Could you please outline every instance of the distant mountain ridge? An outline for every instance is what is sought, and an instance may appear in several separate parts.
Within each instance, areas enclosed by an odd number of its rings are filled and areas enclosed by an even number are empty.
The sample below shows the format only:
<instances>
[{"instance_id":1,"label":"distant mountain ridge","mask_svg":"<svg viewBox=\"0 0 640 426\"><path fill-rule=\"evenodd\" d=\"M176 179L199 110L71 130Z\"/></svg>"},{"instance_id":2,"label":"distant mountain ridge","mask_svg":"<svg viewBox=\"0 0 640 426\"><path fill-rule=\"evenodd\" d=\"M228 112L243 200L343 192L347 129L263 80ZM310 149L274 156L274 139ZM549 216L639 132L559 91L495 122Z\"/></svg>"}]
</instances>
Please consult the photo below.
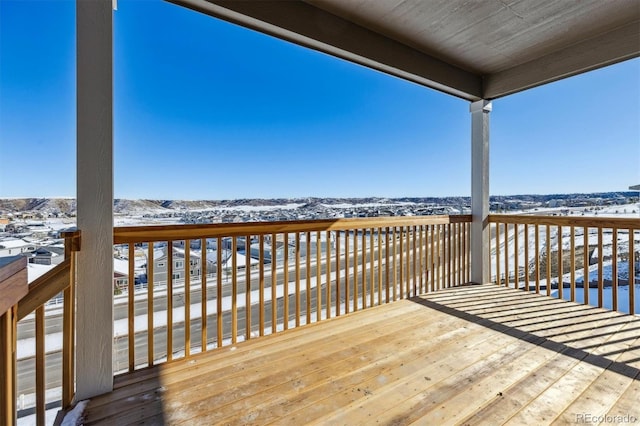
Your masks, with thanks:
<instances>
[{"instance_id":1,"label":"distant mountain ridge","mask_svg":"<svg viewBox=\"0 0 640 426\"><path fill-rule=\"evenodd\" d=\"M193 210L204 210L235 207L250 206L255 207L294 204L306 205L359 204L377 203L384 204L412 203L421 204L432 204L444 206L470 206L470 197L400 197L396 198L378 197L353 197L347 198L319 197L258 199L213 200L186 200L114 199L114 214L132 214L146 212L163 212ZM0 214L28 212L35 212L71 216L75 215L76 209L76 200L72 198L6 198L0 200ZM584 199L610 199L636 197L639 193L632 191L617 191L619 192L563 194L490 196L490 202L502 202L513 200L544 203L553 200Z\"/></svg>"}]
</instances>

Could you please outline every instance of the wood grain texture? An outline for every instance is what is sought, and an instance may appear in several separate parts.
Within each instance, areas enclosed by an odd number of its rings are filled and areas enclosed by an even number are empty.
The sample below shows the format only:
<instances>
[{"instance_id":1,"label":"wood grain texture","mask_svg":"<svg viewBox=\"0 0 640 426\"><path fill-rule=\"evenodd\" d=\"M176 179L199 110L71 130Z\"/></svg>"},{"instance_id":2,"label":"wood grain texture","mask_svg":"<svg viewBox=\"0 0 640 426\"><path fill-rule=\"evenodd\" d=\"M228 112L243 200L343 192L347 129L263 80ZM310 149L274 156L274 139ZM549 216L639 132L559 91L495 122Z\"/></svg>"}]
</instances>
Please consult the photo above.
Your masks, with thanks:
<instances>
[{"instance_id":1,"label":"wood grain texture","mask_svg":"<svg viewBox=\"0 0 640 426\"><path fill-rule=\"evenodd\" d=\"M11 257L0 258L0 315L4 314L13 306L17 304L28 292L27 262L27 258L22 256L15 256Z\"/></svg>"},{"instance_id":2,"label":"wood grain texture","mask_svg":"<svg viewBox=\"0 0 640 426\"><path fill-rule=\"evenodd\" d=\"M27 267L27 258L23 256L14 256L10 257L0 257L0 291L2 288L2 283L10 277L14 275Z\"/></svg>"},{"instance_id":3,"label":"wood grain texture","mask_svg":"<svg viewBox=\"0 0 640 426\"><path fill-rule=\"evenodd\" d=\"M28 293L28 273L26 267L7 277L4 280L0 282L0 314L7 312L11 307L19 303Z\"/></svg>"},{"instance_id":4,"label":"wood grain texture","mask_svg":"<svg viewBox=\"0 0 640 426\"><path fill-rule=\"evenodd\" d=\"M12 426L16 424L16 366L15 368L16 358L17 318L17 308L14 304L7 312L0 314L0 423L7 426Z\"/></svg>"},{"instance_id":5,"label":"wood grain texture","mask_svg":"<svg viewBox=\"0 0 640 426\"><path fill-rule=\"evenodd\" d=\"M216 350L117 377L114 392L92 399L85 413L85 424L275 424L371 424L377 420L382 424L494 424L537 424L553 420L567 421L589 408L639 416L637 401L639 397L638 333L640 318L490 284L446 289L409 299L375 307Z\"/></svg>"}]
</instances>

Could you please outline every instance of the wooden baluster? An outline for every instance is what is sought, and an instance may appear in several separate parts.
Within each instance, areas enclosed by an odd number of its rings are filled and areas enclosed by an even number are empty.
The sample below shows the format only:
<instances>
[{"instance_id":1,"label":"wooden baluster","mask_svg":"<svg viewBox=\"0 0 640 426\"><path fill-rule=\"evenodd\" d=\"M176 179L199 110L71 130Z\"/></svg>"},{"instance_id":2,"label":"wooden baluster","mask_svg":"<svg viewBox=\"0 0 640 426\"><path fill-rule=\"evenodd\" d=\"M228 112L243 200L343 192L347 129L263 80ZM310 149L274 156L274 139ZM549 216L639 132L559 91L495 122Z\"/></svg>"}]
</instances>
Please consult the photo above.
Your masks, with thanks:
<instances>
[{"instance_id":1,"label":"wooden baluster","mask_svg":"<svg viewBox=\"0 0 640 426\"><path fill-rule=\"evenodd\" d=\"M452 250L453 246L452 241L452 224L447 222L446 227L446 234L445 253L445 257L447 265L447 288L450 288L452 284Z\"/></svg>"},{"instance_id":2,"label":"wooden baluster","mask_svg":"<svg viewBox=\"0 0 640 426\"><path fill-rule=\"evenodd\" d=\"M551 265L552 261L551 256L551 245L550 230L550 226L546 224L546 261L547 259L546 266L546 295L550 297L551 289Z\"/></svg>"},{"instance_id":3,"label":"wooden baluster","mask_svg":"<svg viewBox=\"0 0 640 426\"><path fill-rule=\"evenodd\" d=\"M233 236L231 239L231 252L232 266L231 270L232 286L232 300L231 315L232 319L231 324L231 330L232 344L237 343L237 331L238 321L237 317L238 311L237 307L238 287L237 279L238 277L237 248L237 236Z\"/></svg>"},{"instance_id":4,"label":"wooden baluster","mask_svg":"<svg viewBox=\"0 0 640 426\"><path fill-rule=\"evenodd\" d=\"M424 257L425 251L423 246L424 244L424 226L420 224L419 229L419 240L418 244L419 250L419 272L420 270L419 279L419 291L421 295L425 292L424 287L425 260Z\"/></svg>"},{"instance_id":5,"label":"wooden baluster","mask_svg":"<svg viewBox=\"0 0 640 426\"><path fill-rule=\"evenodd\" d=\"M446 253L446 239L447 237L445 224L439 224L439 231L440 233L438 241L440 243L439 252L439 274L441 278L440 289L445 289L447 276L446 269L447 262Z\"/></svg>"},{"instance_id":6,"label":"wooden baluster","mask_svg":"<svg viewBox=\"0 0 640 426\"><path fill-rule=\"evenodd\" d=\"M491 223L489 223L489 281L492 282L491 278L493 275L493 271L495 268L493 265L493 244L490 242L494 240L491 237ZM496 229L496 233L499 225L498 223L494 224L494 229ZM496 255L498 254L498 250L496 247ZM496 277L496 283L498 282L497 275Z\"/></svg>"},{"instance_id":7,"label":"wooden baluster","mask_svg":"<svg viewBox=\"0 0 640 426\"><path fill-rule=\"evenodd\" d=\"M417 259L418 261L417 252L417 236L416 232L417 232L416 226L411 227L412 258L412 262L413 278L412 288L413 292L412 295L415 296L418 294L417 287Z\"/></svg>"},{"instance_id":8,"label":"wooden baluster","mask_svg":"<svg viewBox=\"0 0 640 426\"><path fill-rule=\"evenodd\" d=\"M447 223L439 225L441 232L441 239L440 237L441 247L440 255L441 263L441 289L446 289L449 276L447 272L448 261L447 254L447 241L448 237L447 232Z\"/></svg>"},{"instance_id":9,"label":"wooden baluster","mask_svg":"<svg viewBox=\"0 0 640 426\"><path fill-rule=\"evenodd\" d=\"M400 231L399 242L399 262L400 266L399 271L400 291L399 298L404 299L405 278L404 273L405 268L404 251L404 226L399 227Z\"/></svg>"},{"instance_id":10,"label":"wooden baluster","mask_svg":"<svg viewBox=\"0 0 640 426\"><path fill-rule=\"evenodd\" d=\"M17 370L16 366L17 332L17 305L15 305L6 312L0 315L0 361L3 363L0 366L0 386L2 386L0 394L0 420L4 425L11 426L16 425L16 386Z\"/></svg>"},{"instance_id":11,"label":"wooden baluster","mask_svg":"<svg viewBox=\"0 0 640 426\"><path fill-rule=\"evenodd\" d=\"M274 232L271 235L271 328L272 334L277 332L277 328L277 261L277 236Z\"/></svg>"},{"instance_id":12,"label":"wooden baluster","mask_svg":"<svg viewBox=\"0 0 640 426\"><path fill-rule=\"evenodd\" d=\"M467 255L466 232L466 227L467 225L465 221L460 224L461 230L461 269L462 267L461 276L461 284L464 284L468 282L467 277ZM491 261L489 261L489 278L491 275ZM490 243L490 237L489 239L489 245ZM489 248L489 254L491 251Z\"/></svg>"},{"instance_id":13,"label":"wooden baluster","mask_svg":"<svg viewBox=\"0 0 640 426\"><path fill-rule=\"evenodd\" d=\"M149 242L147 250L147 265L146 269L147 275L147 361L149 366L153 366L155 361L154 348L154 253L154 242ZM205 347L203 344L203 351Z\"/></svg>"},{"instance_id":14,"label":"wooden baluster","mask_svg":"<svg viewBox=\"0 0 640 426\"><path fill-rule=\"evenodd\" d=\"M571 225L570 229L571 247L570 263L571 263L570 269L571 267L570 282L570 301L575 302L575 297L576 285L575 278L576 260L575 256L576 252L575 236L575 227Z\"/></svg>"},{"instance_id":15,"label":"wooden baluster","mask_svg":"<svg viewBox=\"0 0 640 426\"><path fill-rule=\"evenodd\" d=\"M385 227L385 284L386 300L385 298L386 303L390 303L390 262L389 241L390 227Z\"/></svg>"},{"instance_id":16,"label":"wooden baluster","mask_svg":"<svg viewBox=\"0 0 640 426\"><path fill-rule=\"evenodd\" d=\"M411 227L407 226L405 232L404 230L405 248L404 253L407 255L404 261L405 275L405 297L407 298L411 297L411 289L412 291L411 282L412 277L411 274L411 266L412 262L411 249Z\"/></svg>"},{"instance_id":17,"label":"wooden baluster","mask_svg":"<svg viewBox=\"0 0 640 426\"><path fill-rule=\"evenodd\" d=\"M441 229L442 225L438 224L439 225L435 225L437 232L436 239L437 267L436 265L437 271L437 276L438 280L436 290L440 290L440 289L444 288L443 281L444 277L444 273L442 269L442 264L441 241Z\"/></svg>"},{"instance_id":18,"label":"wooden baluster","mask_svg":"<svg viewBox=\"0 0 640 426\"><path fill-rule=\"evenodd\" d=\"M351 276L350 269L350 264L349 260L351 255L350 254L349 243L351 231L346 229L345 234L345 313L349 313L350 311L351 298L350 285L351 280L348 278Z\"/></svg>"},{"instance_id":19,"label":"wooden baluster","mask_svg":"<svg viewBox=\"0 0 640 426\"><path fill-rule=\"evenodd\" d=\"M217 337L216 335L217 343L217 347L221 347L223 342L223 329L222 306L222 276L223 272L222 265L222 252L223 250L221 237L217 237L217 241L216 278L216 315Z\"/></svg>"},{"instance_id":20,"label":"wooden baluster","mask_svg":"<svg viewBox=\"0 0 640 426\"><path fill-rule=\"evenodd\" d=\"M618 311L618 229L613 227L612 232L612 311Z\"/></svg>"},{"instance_id":21,"label":"wooden baluster","mask_svg":"<svg viewBox=\"0 0 640 426\"><path fill-rule=\"evenodd\" d=\"M454 266L455 272L453 285L456 286L460 285L461 281L461 251L460 253L461 245L461 238L460 223L453 223L454 237L454 243L455 247L454 252Z\"/></svg>"},{"instance_id":22,"label":"wooden baluster","mask_svg":"<svg viewBox=\"0 0 640 426\"><path fill-rule=\"evenodd\" d=\"M403 232L403 236L405 240L405 246L404 253L406 256L403 263L405 271L405 278L404 282L405 290L405 297L407 298L411 297L411 259L411 227L406 225L406 229Z\"/></svg>"},{"instance_id":23,"label":"wooden baluster","mask_svg":"<svg viewBox=\"0 0 640 426\"><path fill-rule=\"evenodd\" d=\"M331 296L331 244L330 231L326 231L325 237L326 239L326 247L325 245L326 253L325 259L326 267L326 285L325 289L326 293L326 317L327 319L331 318L331 309L332 305Z\"/></svg>"},{"instance_id":24,"label":"wooden baluster","mask_svg":"<svg viewBox=\"0 0 640 426\"><path fill-rule=\"evenodd\" d=\"M128 299L128 358L128 371L132 372L135 368L135 304L134 298L135 286L135 276L134 272L135 250L133 243L128 243Z\"/></svg>"},{"instance_id":25,"label":"wooden baluster","mask_svg":"<svg viewBox=\"0 0 640 426\"><path fill-rule=\"evenodd\" d=\"M558 298L563 300L563 249L562 247L563 243L562 226L558 226L557 231L558 249L557 253L558 265Z\"/></svg>"},{"instance_id":26,"label":"wooden baluster","mask_svg":"<svg viewBox=\"0 0 640 426\"><path fill-rule=\"evenodd\" d=\"M75 346L76 314L75 303L77 256L77 252L80 251L81 241L81 235L79 230L63 234L65 239L65 259L70 259L70 266L69 285L63 292L63 328L62 371L62 408L66 409L70 407L75 395Z\"/></svg>"},{"instance_id":27,"label":"wooden baluster","mask_svg":"<svg viewBox=\"0 0 640 426\"><path fill-rule=\"evenodd\" d=\"M167 360L170 361L173 359L173 265L173 241L169 240L167 243L167 315Z\"/></svg>"},{"instance_id":28,"label":"wooden baluster","mask_svg":"<svg viewBox=\"0 0 640 426\"><path fill-rule=\"evenodd\" d=\"M321 280L321 242L321 232L316 230L316 319L318 322L321 321L322 311L322 303Z\"/></svg>"},{"instance_id":29,"label":"wooden baluster","mask_svg":"<svg viewBox=\"0 0 640 426\"><path fill-rule=\"evenodd\" d=\"M509 253L509 224L505 222L504 237L504 259L505 281L505 286L508 287L510 286L509 267L509 262L510 258Z\"/></svg>"},{"instance_id":30,"label":"wooden baluster","mask_svg":"<svg viewBox=\"0 0 640 426\"><path fill-rule=\"evenodd\" d=\"M453 274L452 281L452 286L458 286L460 281L459 276L460 271L459 264L459 228L457 223L451 223L452 231L452 242L453 246L452 251L452 270Z\"/></svg>"},{"instance_id":31,"label":"wooden baluster","mask_svg":"<svg viewBox=\"0 0 640 426\"><path fill-rule=\"evenodd\" d=\"M284 248L283 271L283 277L284 293L283 302L284 306L283 321L283 326L286 331L289 327L289 240L288 233L285 232L283 235L284 241Z\"/></svg>"},{"instance_id":32,"label":"wooden baluster","mask_svg":"<svg viewBox=\"0 0 640 426\"><path fill-rule=\"evenodd\" d=\"M514 231L514 288L519 290L519 241L518 228L518 224L514 223L513 225Z\"/></svg>"},{"instance_id":33,"label":"wooden baluster","mask_svg":"<svg viewBox=\"0 0 640 426\"><path fill-rule=\"evenodd\" d=\"M397 301L397 247L396 228L395 226L391 228L391 234L393 250L392 261L393 273L392 275L393 301Z\"/></svg>"},{"instance_id":34,"label":"wooden baluster","mask_svg":"<svg viewBox=\"0 0 640 426\"><path fill-rule=\"evenodd\" d=\"M301 291L300 260L301 262L300 253L300 233L296 231L295 236L295 251L296 249L295 258L295 305L296 303L295 312L296 317L295 322L296 327L299 327L301 324L300 319L301 311L300 307L301 299Z\"/></svg>"},{"instance_id":35,"label":"wooden baluster","mask_svg":"<svg viewBox=\"0 0 640 426\"><path fill-rule=\"evenodd\" d=\"M471 223L467 223L465 227L466 235L466 245L467 249L466 252L466 256L467 274L466 281L469 282L471 281Z\"/></svg>"},{"instance_id":36,"label":"wooden baluster","mask_svg":"<svg viewBox=\"0 0 640 426\"><path fill-rule=\"evenodd\" d=\"M336 235L335 242L336 246L335 253L335 289L336 297L335 295L336 311L336 316L341 316L341 297L340 286L341 282L340 275L341 270L340 263L340 251L341 245L340 238L340 231L336 231L335 234Z\"/></svg>"},{"instance_id":37,"label":"wooden baluster","mask_svg":"<svg viewBox=\"0 0 640 426\"><path fill-rule=\"evenodd\" d=\"M246 340L250 340L251 336L252 321L251 298L251 251L250 247L251 243L251 236L246 234L245 239L245 328Z\"/></svg>"},{"instance_id":38,"label":"wooden baluster","mask_svg":"<svg viewBox=\"0 0 640 426\"><path fill-rule=\"evenodd\" d=\"M524 266L525 278L525 290L530 292L530 288L529 284L530 282L529 269L529 229L528 224L524 224L524 252L525 262Z\"/></svg>"},{"instance_id":39,"label":"wooden baluster","mask_svg":"<svg viewBox=\"0 0 640 426\"><path fill-rule=\"evenodd\" d=\"M201 253L200 268L201 290L201 322L201 352L205 352L207 349L207 304L208 300L207 289L207 274L208 270L207 265L207 238L201 238L200 243Z\"/></svg>"},{"instance_id":40,"label":"wooden baluster","mask_svg":"<svg viewBox=\"0 0 640 426\"><path fill-rule=\"evenodd\" d=\"M583 242L584 246L583 259L583 268L584 272L583 281L583 287L584 303L585 305L589 303L589 232L588 227L584 227L583 234Z\"/></svg>"},{"instance_id":41,"label":"wooden baluster","mask_svg":"<svg viewBox=\"0 0 640 426\"><path fill-rule=\"evenodd\" d=\"M598 228L598 307L603 308L603 290L604 286L603 275L603 230L600 225Z\"/></svg>"},{"instance_id":42,"label":"wooden baluster","mask_svg":"<svg viewBox=\"0 0 640 426\"><path fill-rule=\"evenodd\" d=\"M264 245L264 234L260 234L259 237L259 335L264 337L265 331L265 268Z\"/></svg>"},{"instance_id":43,"label":"wooden baluster","mask_svg":"<svg viewBox=\"0 0 640 426\"><path fill-rule=\"evenodd\" d=\"M41 425L45 425L45 412L46 408L45 389L45 340L44 305L40 305L35 311L35 340L36 352L35 367L36 403L36 424Z\"/></svg>"},{"instance_id":44,"label":"wooden baluster","mask_svg":"<svg viewBox=\"0 0 640 426\"><path fill-rule=\"evenodd\" d=\"M535 233L535 242L534 240L535 248L535 262L536 278L535 276L536 281L535 286L536 290L536 294L540 294L540 258L539 235L539 226L536 222L534 231Z\"/></svg>"},{"instance_id":45,"label":"wooden baluster","mask_svg":"<svg viewBox=\"0 0 640 426\"><path fill-rule=\"evenodd\" d=\"M455 229L455 224L449 222L448 227L449 235L448 239L449 247L449 262L450 266L449 268L450 272L450 276L448 280L448 284L449 288L455 286L456 270L456 265L455 261L456 257L456 252Z\"/></svg>"},{"instance_id":46,"label":"wooden baluster","mask_svg":"<svg viewBox=\"0 0 640 426\"><path fill-rule=\"evenodd\" d=\"M354 228L354 249L353 253L354 273L353 275L354 279L354 307L353 311L356 312L358 309L359 304L358 273L358 230Z\"/></svg>"},{"instance_id":47,"label":"wooden baluster","mask_svg":"<svg viewBox=\"0 0 640 426\"><path fill-rule=\"evenodd\" d=\"M311 311L312 313L311 304L311 241L311 237L310 232L306 232L305 238L306 244L306 254L305 258L306 266L306 322L307 324L311 323Z\"/></svg>"},{"instance_id":48,"label":"wooden baluster","mask_svg":"<svg viewBox=\"0 0 640 426\"><path fill-rule=\"evenodd\" d=\"M496 284L501 285L502 281L501 280L500 255L500 223L496 223Z\"/></svg>"},{"instance_id":49,"label":"wooden baluster","mask_svg":"<svg viewBox=\"0 0 640 426\"><path fill-rule=\"evenodd\" d=\"M467 228L468 224L466 222L462 224L463 232L463 269L464 267L463 276L463 283L469 283L470 281L468 277L469 268L468 259L469 258L468 253L468 248L469 246L467 242Z\"/></svg>"},{"instance_id":50,"label":"wooden baluster","mask_svg":"<svg viewBox=\"0 0 640 426\"><path fill-rule=\"evenodd\" d=\"M374 253L374 245L373 228L369 228L369 246L368 253L369 251L370 270L370 281L371 285L370 300L370 306L374 306L375 302L375 276Z\"/></svg>"},{"instance_id":51,"label":"wooden baluster","mask_svg":"<svg viewBox=\"0 0 640 426\"><path fill-rule=\"evenodd\" d=\"M381 232L381 228L377 228L377 249L378 257L377 255L378 272L377 276L378 288L378 303L379 305L383 303L382 282L382 247Z\"/></svg>"},{"instance_id":52,"label":"wooden baluster","mask_svg":"<svg viewBox=\"0 0 640 426\"><path fill-rule=\"evenodd\" d=\"M468 224L463 222L462 227L463 237L463 280L465 284L471 282L468 276L469 272L469 268L468 259L469 259L468 252L468 248L469 246L467 242L467 228ZM491 261L489 261L489 277L491 277ZM489 247L490 247L491 242L491 238L489 236ZM489 256L492 250L489 248Z\"/></svg>"},{"instance_id":53,"label":"wooden baluster","mask_svg":"<svg viewBox=\"0 0 640 426\"><path fill-rule=\"evenodd\" d=\"M435 251L435 225L429 225L430 239L430 260L429 267L430 275L429 273L430 281L430 291L434 292L436 288L436 274Z\"/></svg>"},{"instance_id":54,"label":"wooden baluster","mask_svg":"<svg viewBox=\"0 0 640 426\"><path fill-rule=\"evenodd\" d=\"M191 353L191 286L190 288L191 280L191 267L190 244L190 240L185 240L184 261L184 270L185 274L184 283L184 332L185 357L189 357Z\"/></svg>"},{"instance_id":55,"label":"wooden baluster","mask_svg":"<svg viewBox=\"0 0 640 426\"><path fill-rule=\"evenodd\" d=\"M362 268L362 290L361 294L362 298L362 309L367 308L367 294L368 290L367 283L367 272L366 255L367 251L366 242L366 236L365 229L361 229L361 256L360 256Z\"/></svg>"},{"instance_id":56,"label":"wooden baluster","mask_svg":"<svg viewBox=\"0 0 640 426\"><path fill-rule=\"evenodd\" d=\"M629 315L635 315L635 229L631 228L629 230L629 283Z\"/></svg>"}]
</instances>

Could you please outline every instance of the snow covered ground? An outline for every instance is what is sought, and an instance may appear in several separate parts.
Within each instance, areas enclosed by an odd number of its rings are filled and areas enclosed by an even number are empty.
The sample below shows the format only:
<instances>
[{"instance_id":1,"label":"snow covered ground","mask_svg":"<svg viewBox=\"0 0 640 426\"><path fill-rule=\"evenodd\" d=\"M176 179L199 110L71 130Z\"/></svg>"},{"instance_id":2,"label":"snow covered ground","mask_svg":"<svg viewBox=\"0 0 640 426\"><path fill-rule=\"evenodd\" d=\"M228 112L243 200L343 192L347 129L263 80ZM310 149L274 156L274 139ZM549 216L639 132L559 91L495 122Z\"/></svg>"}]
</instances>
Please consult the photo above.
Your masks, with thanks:
<instances>
[{"instance_id":1,"label":"snow covered ground","mask_svg":"<svg viewBox=\"0 0 640 426\"><path fill-rule=\"evenodd\" d=\"M618 312L629 313L629 286L622 286L617 288L618 308ZM613 288L609 287L605 287L603 290L603 308L610 310L613 310ZM598 288L589 288L588 295L589 305L596 306L598 305ZM635 300L634 307L636 314L640 312L640 284L636 284L634 288L635 290ZM584 288L577 288L575 292L575 301L578 303L584 303ZM570 288L562 288L562 298L566 300L570 300ZM556 289L551 291L551 297L558 297L558 290Z\"/></svg>"}]
</instances>

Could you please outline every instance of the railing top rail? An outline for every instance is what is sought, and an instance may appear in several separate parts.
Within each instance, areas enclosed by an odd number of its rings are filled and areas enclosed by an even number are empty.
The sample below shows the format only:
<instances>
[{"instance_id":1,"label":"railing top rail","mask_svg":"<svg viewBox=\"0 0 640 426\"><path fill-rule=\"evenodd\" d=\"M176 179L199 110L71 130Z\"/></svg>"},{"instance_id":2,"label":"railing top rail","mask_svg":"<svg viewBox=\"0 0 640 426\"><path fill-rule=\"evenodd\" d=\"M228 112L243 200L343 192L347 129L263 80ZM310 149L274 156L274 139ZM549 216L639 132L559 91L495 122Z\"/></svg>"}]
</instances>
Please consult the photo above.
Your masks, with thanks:
<instances>
[{"instance_id":1,"label":"railing top rail","mask_svg":"<svg viewBox=\"0 0 640 426\"><path fill-rule=\"evenodd\" d=\"M28 289L27 282L28 278L27 269L27 261L26 257L20 256L13 256L0 258L0 316L9 310L13 305L17 304L19 300L27 294Z\"/></svg>"},{"instance_id":2,"label":"railing top rail","mask_svg":"<svg viewBox=\"0 0 640 426\"><path fill-rule=\"evenodd\" d=\"M23 269L27 267L27 258L18 254L17 256L3 257L0 258L0 283L6 280Z\"/></svg>"},{"instance_id":3,"label":"railing top rail","mask_svg":"<svg viewBox=\"0 0 640 426\"><path fill-rule=\"evenodd\" d=\"M535 225L568 226L603 228L632 229L640 229L640 218L621 218L599 217L583 217L561 216L527 215L489 215L489 222L494 223L524 224Z\"/></svg>"},{"instance_id":4,"label":"railing top rail","mask_svg":"<svg viewBox=\"0 0 640 426\"><path fill-rule=\"evenodd\" d=\"M114 244L207 238L249 235L264 235L273 233L327 231L343 231L355 229L381 228L397 226L411 226L471 222L471 215L434 215L432 216L416 216L330 219L294 221L258 222L202 224L123 227L114 227Z\"/></svg>"},{"instance_id":5,"label":"railing top rail","mask_svg":"<svg viewBox=\"0 0 640 426\"><path fill-rule=\"evenodd\" d=\"M71 259L66 259L54 268L30 283L28 293L18 302L18 320L21 320L32 312L38 307L43 304L68 287L70 283L69 279L71 266Z\"/></svg>"}]
</instances>

